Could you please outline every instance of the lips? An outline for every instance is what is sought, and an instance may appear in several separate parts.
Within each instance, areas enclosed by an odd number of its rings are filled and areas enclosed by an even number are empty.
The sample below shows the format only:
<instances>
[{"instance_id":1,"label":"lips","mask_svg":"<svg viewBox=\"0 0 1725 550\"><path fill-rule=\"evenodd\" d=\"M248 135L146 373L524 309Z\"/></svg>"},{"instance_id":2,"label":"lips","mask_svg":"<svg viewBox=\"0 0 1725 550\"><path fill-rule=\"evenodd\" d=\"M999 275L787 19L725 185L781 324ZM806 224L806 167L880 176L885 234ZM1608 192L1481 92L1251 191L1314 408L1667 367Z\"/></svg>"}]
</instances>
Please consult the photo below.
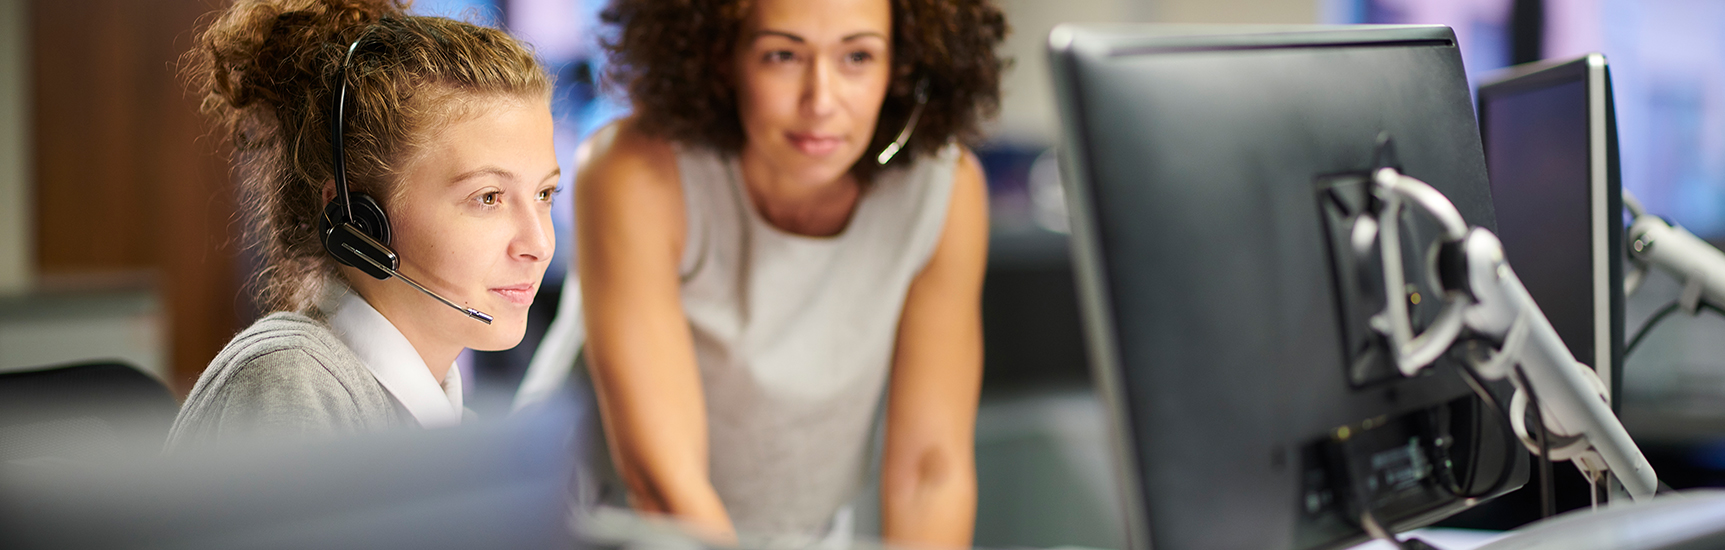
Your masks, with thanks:
<instances>
[{"instance_id":1,"label":"lips","mask_svg":"<svg viewBox=\"0 0 1725 550\"><path fill-rule=\"evenodd\" d=\"M789 132L785 135L794 148L807 155L814 156L825 156L838 150L845 140L841 136L807 133Z\"/></svg>"},{"instance_id":2,"label":"lips","mask_svg":"<svg viewBox=\"0 0 1725 550\"><path fill-rule=\"evenodd\" d=\"M530 305L535 297L535 284L529 283L490 288L489 291L502 297L511 304L522 306Z\"/></svg>"}]
</instances>

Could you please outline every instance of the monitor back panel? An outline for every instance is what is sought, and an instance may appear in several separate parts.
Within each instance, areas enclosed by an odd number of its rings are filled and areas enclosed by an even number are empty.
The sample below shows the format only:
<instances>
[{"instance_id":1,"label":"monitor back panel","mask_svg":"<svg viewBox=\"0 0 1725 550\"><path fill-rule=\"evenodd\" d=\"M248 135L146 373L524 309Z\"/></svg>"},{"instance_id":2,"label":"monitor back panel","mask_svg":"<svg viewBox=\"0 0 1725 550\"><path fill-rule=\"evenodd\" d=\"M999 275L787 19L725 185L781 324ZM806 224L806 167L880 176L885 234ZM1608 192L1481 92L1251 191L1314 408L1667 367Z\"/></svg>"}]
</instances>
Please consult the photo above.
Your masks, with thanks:
<instances>
[{"instance_id":1,"label":"monitor back panel","mask_svg":"<svg viewBox=\"0 0 1725 550\"><path fill-rule=\"evenodd\" d=\"M1287 28L1063 26L1051 36L1050 51L1062 116L1069 200L1074 214L1075 255L1095 372L1115 416L1125 477L1135 485L1129 503L1135 548L1302 548L1342 543L1297 537L1311 494L1303 490L1302 446L1342 427L1471 396L1447 363L1425 376L1356 386L1346 378L1337 300L1314 183L1328 175L1368 169L1379 134L1391 136L1402 169L1448 195L1469 223L1494 229L1492 206L1472 104L1452 32L1445 27ZM1429 317L1431 300L1414 311ZM1433 235L1417 226L1415 240Z\"/></svg>"}]
</instances>

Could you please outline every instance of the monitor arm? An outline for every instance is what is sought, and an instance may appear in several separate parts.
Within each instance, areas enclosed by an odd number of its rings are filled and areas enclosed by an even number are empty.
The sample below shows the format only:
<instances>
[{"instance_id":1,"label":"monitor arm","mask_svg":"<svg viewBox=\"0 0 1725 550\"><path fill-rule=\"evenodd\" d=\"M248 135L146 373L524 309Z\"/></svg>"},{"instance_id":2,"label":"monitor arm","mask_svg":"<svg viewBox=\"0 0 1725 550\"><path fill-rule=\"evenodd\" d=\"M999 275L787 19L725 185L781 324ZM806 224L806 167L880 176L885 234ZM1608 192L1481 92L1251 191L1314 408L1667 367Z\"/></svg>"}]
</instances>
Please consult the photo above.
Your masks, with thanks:
<instances>
[{"instance_id":1,"label":"monitor arm","mask_svg":"<svg viewBox=\"0 0 1725 550\"><path fill-rule=\"evenodd\" d=\"M1608 470L1617 476L1630 496L1638 501L1654 496L1658 483L1654 471L1609 407L1594 371L1575 360L1504 258L1501 242L1486 228L1469 227L1451 202L1428 184L1387 167L1373 172L1371 186L1377 213L1363 215L1355 227L1355 239L1375 238L1380 249L1387 299L1385 310L1371 319L1372 327L1388 341L1397 368L1405 375L1414 376L1452 348L1479 350L1468 354L1470 364L1480 376L1495 380L1509 378L1519 393L1537 402L1543 423L1554 433L1581 438L1565 458L1554 451L1550 459L1569 458L1590 477ZM1401 207L1412 204L1430 216L1443 230L1442 240L1426 262L1444 289L1444 305L1430 327L1415 336L1405 298L1398 293L1405 287L1399 229Z\"/></svg>"},{"instance_id":2,"label":"monitor arm","mask_svg":"<svg viewBox=\"0 0 1725 550\"><path fill-rule=\"evenodd\" d=\"M1684 287L1679 303L1687 313L1695 314L1703 302L1725 309L1725 254L1681 227L1676 226L1655 215L1647 214L1637 200L1626 189L1623 193L1623 202L1634 218L1629 229L1629 254L1639 268L1626 277L1626 294L1632 294L1643 279L1646 265L1664 269L1683 281Z\"/></svg>"}]
</instances>

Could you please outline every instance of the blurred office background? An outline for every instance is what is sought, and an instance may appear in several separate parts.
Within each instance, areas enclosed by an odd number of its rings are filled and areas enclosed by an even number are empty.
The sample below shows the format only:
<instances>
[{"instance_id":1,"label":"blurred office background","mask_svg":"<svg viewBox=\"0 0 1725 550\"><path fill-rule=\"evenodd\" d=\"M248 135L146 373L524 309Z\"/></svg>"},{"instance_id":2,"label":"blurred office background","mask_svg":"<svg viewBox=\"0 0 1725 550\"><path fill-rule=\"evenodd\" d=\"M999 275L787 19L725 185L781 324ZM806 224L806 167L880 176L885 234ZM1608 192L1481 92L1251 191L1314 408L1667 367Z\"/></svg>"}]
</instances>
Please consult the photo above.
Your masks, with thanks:
<instances>
[{"instance_id":1,"label":"blurred office background","mask_svg":"<svg viewBox=\"0 0 1725 550\"><path fill-rule=\"evenodd\" d=\"M1455 27L1473 83L1510 64L1604 51L1613 65L1624 184L1645 203L1715 243L1725 240L1725 2L1699 0L998 0L1014 30L1003 51L1016 62L1005 81L1005 99L988 141L976 145L990 182L993 233L984 302L986 375L977 435L979 496L977 545L1123 547L1107 420L1091 383L1080 331L1056 161L1057 119L1043 49L1047 32L1059 22L1280 23L1440 23ZM242 245L225 154L175 72L199 19L220 3L213 0L0 0L0 373L84 360L117 359L140 368L182 396L228 338L259 315L245 286L256 264ZM1625 421L1674 486L1725 485L1725 321L1706 315L1667 321L1626 364ZM505 27L531 43L556 77L557 147L569 187L575 147L586 134L627 112L627 104L597 82L603 62L596 19L603 0L421 0L415 10ZM527 340L516 350L464 356L471 406L483 415L502 415L557 301L572 253L570 194L558 206L559 258L546 279ZM1677 293L1678 283L1658 276L1629 303L1629 330Z\"/></svg>"}]
</instances>

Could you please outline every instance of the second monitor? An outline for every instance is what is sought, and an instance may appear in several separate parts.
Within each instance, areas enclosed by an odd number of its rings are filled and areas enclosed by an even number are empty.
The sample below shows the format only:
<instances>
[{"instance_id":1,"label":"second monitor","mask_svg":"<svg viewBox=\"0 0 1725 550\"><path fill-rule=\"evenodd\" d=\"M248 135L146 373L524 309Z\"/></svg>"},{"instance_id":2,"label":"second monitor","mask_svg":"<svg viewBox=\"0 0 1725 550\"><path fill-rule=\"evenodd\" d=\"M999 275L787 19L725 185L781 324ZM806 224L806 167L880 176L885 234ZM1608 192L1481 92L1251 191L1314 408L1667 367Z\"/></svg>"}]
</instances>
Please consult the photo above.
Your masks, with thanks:
<instances>
[{"instance_id":1,"label":"second monitor","mask_svg":"<svg viewBox=\"0 0 1725 550\"><path fill-rule=\"evenodd\" d=\"M1591 54L1575 60L1517 66L1478 89L1478 112L1498 229L1507 256L1528 290L1577 360L1592 367L1607 386L1614 410L1619 407L1624 333L1623 233L1621 188L1609 72L1603 55Z\"/></svg>"}]
</instances>

